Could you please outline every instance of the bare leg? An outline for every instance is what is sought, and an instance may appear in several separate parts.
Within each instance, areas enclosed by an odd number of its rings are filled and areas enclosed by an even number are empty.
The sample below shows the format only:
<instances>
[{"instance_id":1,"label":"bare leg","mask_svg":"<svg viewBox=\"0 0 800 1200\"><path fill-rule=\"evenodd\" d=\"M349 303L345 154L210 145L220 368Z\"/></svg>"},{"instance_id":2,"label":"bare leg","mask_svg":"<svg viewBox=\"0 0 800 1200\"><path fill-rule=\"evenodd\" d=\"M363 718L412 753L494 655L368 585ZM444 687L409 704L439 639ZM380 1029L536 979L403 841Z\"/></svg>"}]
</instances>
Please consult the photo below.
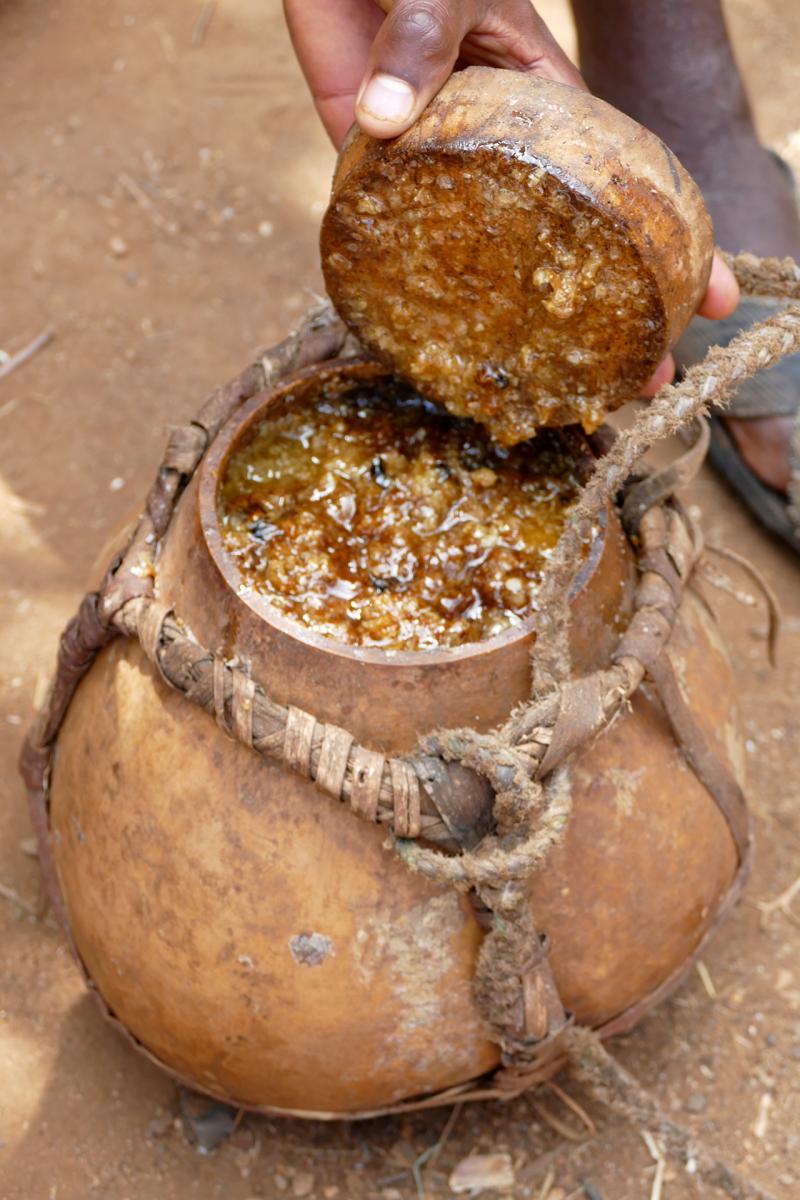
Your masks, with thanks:
<instances>
[{"instance_id":1,"label":"bare leg","mask_svg":"<svg viewBox=\"0 0 800 1200\"><path fill-rule=\"evenodd\" d=\"M800 257L800 225L795 197L783 171L758 140L748 100L733 56L720 0L571 0L578 28L581 69L591 90L656 132L673 150L700 185L713 219L717 241L728 250L748 249L761 254ZM766 418L746 421L730 419L729 426L747 463L768 483L785 490L789 477L788 447L793 418Z\"/></svg>"}]
</instances>

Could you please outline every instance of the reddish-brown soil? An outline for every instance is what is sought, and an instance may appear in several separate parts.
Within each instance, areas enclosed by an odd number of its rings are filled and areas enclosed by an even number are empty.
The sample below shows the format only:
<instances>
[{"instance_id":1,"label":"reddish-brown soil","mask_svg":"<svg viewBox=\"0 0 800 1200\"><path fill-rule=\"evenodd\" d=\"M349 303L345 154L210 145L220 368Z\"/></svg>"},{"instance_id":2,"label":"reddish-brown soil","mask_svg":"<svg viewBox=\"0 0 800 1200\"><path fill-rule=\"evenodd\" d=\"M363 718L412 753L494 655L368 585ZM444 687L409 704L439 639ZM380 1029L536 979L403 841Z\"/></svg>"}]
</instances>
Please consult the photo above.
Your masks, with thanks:
<instances>
[{"instance_id":1,"label":"reddish-brown soil","mask_svg":"<svg viewBox=\"0 0 800 1200\"><path fill-rule=\"evenodd\" d=\"M22 734L51 668L56 638L104 541L143 495L169 424L188 416L211 387L236 372L256 347L277 339L320 287L315 239L334 159L301 85L276 0L230 0L218 6L201 46L191 45L200 4L6 0L0 7L0 94L4 116L0 163L3 193L1 346L11 354L49 325L57 340L0 383L0 753L0 884L30 903L38 896L38 865L19 845L31 834L15 763ZM438 1138L448 1114L329 1127L246 1118L227 1144L205 1157L187 1142L177 1119L175 1087L102 1024L56 930L0 897L0 1196L5 1200L169 1200L301 1196L401 1200L418 1194L409 1165ZM780 665L774 672L765 664L761 610L719 602L737 663L758 845L757 867L745 898L705 959L706 986L699 973L616 1051L677 1117L781 1200L800 1196L800 914L769 906L799 874L800 784L797 773L800 616L797 561L762 535L713 477L705 472L688 499L702 507L708 536L749 555L775 585L786 614ZM424 1185L428 1197L448 1195L447 1175L454 1162L475 1149L512 1151L519 1197L600 1195L604 1200L649 1198L655 1168L640 1131L621 1126L590 1105L598 1130L583 1146L556 1136L548 1114L581 1128L548 1090L503 1108L483 1106L463 1111ZM798 122L800 11L793 0L730 0L733 26L766 139L783 145ZM701 1194L680 1166L670 1165L663 1187L664 1200L685 1200ZM540 6L567 40L571 34L559 1Z\"/></svg>"}]
</instances>

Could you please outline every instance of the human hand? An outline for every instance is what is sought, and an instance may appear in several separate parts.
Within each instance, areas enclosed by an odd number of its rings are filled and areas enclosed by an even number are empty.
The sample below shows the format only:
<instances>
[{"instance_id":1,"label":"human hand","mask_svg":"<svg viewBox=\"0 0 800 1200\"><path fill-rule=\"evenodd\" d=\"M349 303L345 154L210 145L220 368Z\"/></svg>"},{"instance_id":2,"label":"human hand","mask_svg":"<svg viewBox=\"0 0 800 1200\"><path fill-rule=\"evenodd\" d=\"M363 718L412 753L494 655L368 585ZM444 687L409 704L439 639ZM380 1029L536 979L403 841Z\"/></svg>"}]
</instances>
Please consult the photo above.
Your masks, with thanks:
<instances>
[{"instance_id":1,"label":"human hand","mask_svg":"<svg viewBox=\"0 0 800 1200\"><path fill-rule=\"evenodd\" d=\"M698 311L699 315L709 319L723 319L735 311L739 302L739 287L733 273L717 251L715 251L708 286ZM668 354L659 366L649 382L643 390L642 395L647 398L654 396L664 385L671 382L675 374L675 363L672 355Z\"/></svg>"},{"instance_id":2,"label":"human hand","mask_svg":"<svg viewBox=\"0 0 800 1200\"><path fill-rule=\"evenodd\" d=\"M411 126L446 81L457 63L487 65L534 73L587 91L585 83L528 0L393 0L283 0L292 41L323 124L338 148L355 117L365 133L378 138L395 137ZM708 287L699 311L702 316L721 320L738 305L739 291L733 274L719 256L715 255ZM673 377L675 365L671 355L662 362L643 394L652 396Z\"/></svg>"},{"instance_id":3,"label":"human hand","mask_svg":"<svg viewBox=\"0 0 800 1200\"><path fill-rule=\"evenodd\" d=\"M338 148L354 118L368 135L381 138L395 137L413 124L459 63L510 68L534 73L587 90L581 78L528 0L394 0L283 0L293 44L323 124ZM385 18L380 9L390 10Z\"/></svg>"}]
</instances>

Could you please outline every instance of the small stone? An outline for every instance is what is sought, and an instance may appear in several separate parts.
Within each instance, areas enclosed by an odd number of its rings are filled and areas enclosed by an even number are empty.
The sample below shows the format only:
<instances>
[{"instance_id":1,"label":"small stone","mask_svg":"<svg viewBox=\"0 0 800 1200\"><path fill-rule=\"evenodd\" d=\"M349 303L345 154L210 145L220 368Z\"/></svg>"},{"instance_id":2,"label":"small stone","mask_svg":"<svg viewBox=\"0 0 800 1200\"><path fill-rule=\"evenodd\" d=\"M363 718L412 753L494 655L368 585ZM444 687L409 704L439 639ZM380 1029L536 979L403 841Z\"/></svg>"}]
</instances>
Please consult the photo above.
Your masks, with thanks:
<instances>
[{"instance_id":1,"label":"small stone","mask_svg":"<svg viewBox=\"0 0 800 1200\"><path fill-rule=\"evenodd\" d=\"M451 1191L457 1194L476 1192L492 1188L501 1190L514 1188L515 1176L510 1156L507 1152L482 1155L470 1155L460 1161L449 1176L449 1184Z\"/></svg>"},{"instance_id":2,"label":"small stone","mask_svg":"<svg viewBox=\"0 0 800 1200\"><path fill-rule=\"evenodd\" d=\"M233 1107L192 1092L186 1088L179 1088L179 1098L182 1121L186 1132L201 1154L208 1154L224 1141L234 1131L237 1121L237 1110Z\"/></svg>"},{"instance_id":3,"label":"small stone","mask_svg":"<svg viewBox=\"0 0 800 1200\"><path fill-rule=\"evenodd\" d=\"M258 226L258 232L259 236L266 239L273 235L274 230L274 226L272 222L268 220L262 220Z\"/></svg>"},{"instance_id":4,"label":"small stone","mask_svg":"<svg viewBox=\"0 0 800 1200\"><path fill-rule=\"evenodd\" d=\"M274 1184L278 1191L284 1192L288 1187L288 1181L285 1176L278 1173L276 1173L273 1178Z\"/></svg>"},{"instance_id":5,"label":"small stone","mask_svg":"<svg viewBox=\"0 0 800 1200\"><path fill-rule=\"evenodd\" d=\"M298 1172L293 1179L292 1188L292 1194L296 1197L305 1197L310 1195L314 1187L314 1176L309 1172Z\"/></svg>"},{"instance_id":6,"label":"small stone","mask_svg":"<svg viewBox=\"0 0 800 1200\"><path fill-rule=\"evenodd\" d=\"M329 1185L324 1187L322 1193L325 1200L334 1200L339 1195L340 1189L337 1185Z\"/></svg>"},{"instance_id":7,"label":"small stone","mask_svg":"<svg viewBox=\"0 0 800 1200\"><path fill-rule=\"evenodd\" d=\"M37 839L31 836L21 839L19 843L19 847L22 852L29 857L34 858L38 858L38 848Z\"/></svg>"},{"instance_id":8,"label":"small stone","mask_svg":"<svg viewBox=\"0 0 800 1200\"><path fill-rule=\"evenodd\" d=\"M548 1195L548 1200L565 1200L566 1196L566 1193L562 1187L556 1187L551 1189Z\"/></svg>"},{"instance_id":9,"label":"small stone","mask_svg":"<svg viewBox=\"0 0 800 1200\"><path fill-rule=\"evenodd\" d=\"M110 239L109 248L112 254L116 257L123 257L128 253L129 249L128 244L119 236L115 235Z\"/></svg>"},{"instance_id":10,"label":"small stone","mask_svg":"<svg viewBox=\"0 0 800 1200\"><path fill-rule=\"evenodd\" d=\"M119 491L124 487L125 481L123 477L115 477L110 481L109 486L110 491Z\"/></svg>"},{"instance_id":11,"label":"small stone","mask_svg":"<svg viewBox=\"0 0 800 1200\"><path fill-rule=\"evenodd\" d=\"M156 1115L149 1123L147 1129L147 1138L162 1138L166 1136L173 1126L173 1118L171 1114Z\"/></svg>"},{"instance_id":12,"label":"small stone","mask_svg":"<svg viewBox=\"0 0 800 1200\"><path fill-rule=\"evenodd\" d=\"M403 1200L402 1193L397 1188L389 1187L381 1190L380 1195L383 1200Z\"/></svg>"},{"instance_id":13,"label":"small stone","mask_svg":"<svg viewBox=\"0 0 800 1200\"><path fill-rule=\"evenodd\" d=\"M685 1103L685 1107L688 1112L699 1114L705 1111L708 1102L706 1096L700 1093L694 1092L688 1097Z\"/></svg>"}]
</instances>

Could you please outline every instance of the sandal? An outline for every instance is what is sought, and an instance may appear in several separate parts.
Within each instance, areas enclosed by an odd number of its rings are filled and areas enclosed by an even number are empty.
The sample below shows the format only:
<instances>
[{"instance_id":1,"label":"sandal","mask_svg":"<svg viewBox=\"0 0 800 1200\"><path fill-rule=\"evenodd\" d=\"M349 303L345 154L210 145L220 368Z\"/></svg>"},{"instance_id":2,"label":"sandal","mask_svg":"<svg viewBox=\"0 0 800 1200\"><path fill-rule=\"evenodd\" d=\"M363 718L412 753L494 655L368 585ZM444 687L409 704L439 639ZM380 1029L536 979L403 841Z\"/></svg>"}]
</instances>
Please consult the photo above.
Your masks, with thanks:
<instances>
[{"instance_id":1,"label":"sandal","mask_svg":"<svg viewBox=\"0 0 800 1200\"><path fill-rule=\"evenodd\" d=\"M791 450L791 481L788 495L770 487L748 466L722 418L712 414L709 460L751 512L767 529L800 553L800 354L795 354L741 385L725 413L738 418L794 415L797 419ZM695 317L673 352L680 374L703 359L713 345L727 345L738 333L782 307L781 301L747 298L742 300L734 315L720 322Z\"/></svg>"}]
</instances>

